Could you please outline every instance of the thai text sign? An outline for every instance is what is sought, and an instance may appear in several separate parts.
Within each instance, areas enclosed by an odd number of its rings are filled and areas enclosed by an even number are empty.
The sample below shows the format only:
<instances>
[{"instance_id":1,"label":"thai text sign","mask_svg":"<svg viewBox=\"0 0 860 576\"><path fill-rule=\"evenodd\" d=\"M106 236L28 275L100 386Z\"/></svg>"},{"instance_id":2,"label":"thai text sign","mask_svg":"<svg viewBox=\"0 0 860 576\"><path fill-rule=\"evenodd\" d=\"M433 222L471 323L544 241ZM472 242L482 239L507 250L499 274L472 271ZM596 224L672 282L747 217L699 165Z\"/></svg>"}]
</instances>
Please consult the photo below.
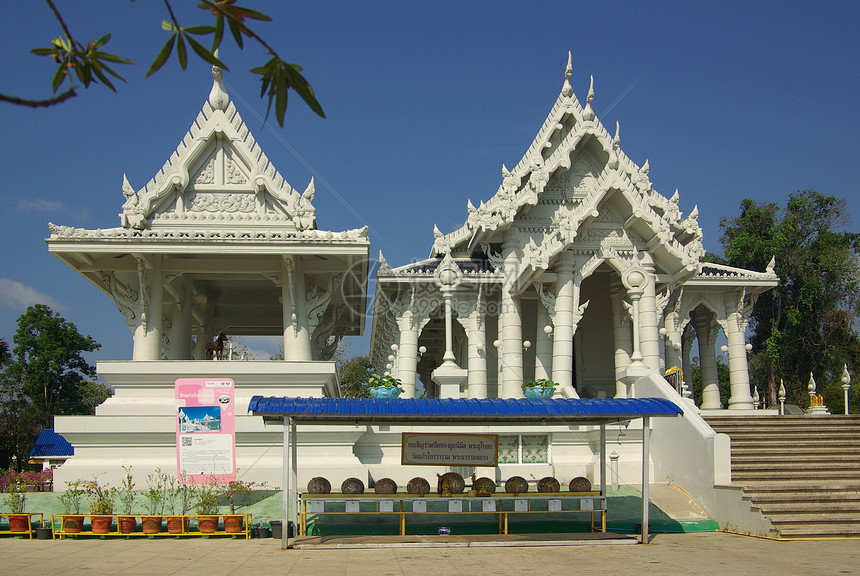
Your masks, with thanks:
<instances>
[{"instance_id":1,"label":"thai text sign","mask_svg":"<svg viewBox=\"0 0 860 576\"><path fill-rule=\"evenodd\" d=\"M236 475L235 460L235 429L234 382L230 379L184 378L175 380L177 465L178 477L183 484L224 483L235 480Z\"/></svg>"},{"instance_id":2,"label":"thai text sign","mask_svg":"<svg viewBox=\"0 0 860 576\"><path fill-rule=\"evenodd\" d=\"M402 453L401 464L406 465L480 466L496 466L498 457L498 435L485 434L402 433Z\"/></svg>"}]
</instances>

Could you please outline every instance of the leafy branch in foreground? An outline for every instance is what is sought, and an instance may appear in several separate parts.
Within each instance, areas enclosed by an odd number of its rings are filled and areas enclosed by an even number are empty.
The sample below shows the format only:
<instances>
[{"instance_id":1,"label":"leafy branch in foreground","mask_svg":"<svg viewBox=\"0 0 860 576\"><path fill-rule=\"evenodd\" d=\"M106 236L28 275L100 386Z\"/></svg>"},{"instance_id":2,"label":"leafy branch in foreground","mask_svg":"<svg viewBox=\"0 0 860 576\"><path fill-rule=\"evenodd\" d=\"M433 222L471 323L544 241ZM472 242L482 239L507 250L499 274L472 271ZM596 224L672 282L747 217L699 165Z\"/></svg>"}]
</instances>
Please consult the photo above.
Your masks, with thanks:
<instances>
[{"instance_id":1,"label":"leafy branch in foreground","mask_svg":"<svg viewBox=\"0 0 860 576\"><path fill-rule=\"evenodd\" d=\"M287 63L266 41L247 25L247 20L272 21L269 16L253 9L236 5L237 0L204 0L196 5L214 16L214 25L181 26L175 14L170 0L163 0L170 19L162 21L162 28L170 33L170 37L157 54L146 74L147 78L164 66L175 50L178 63L183 70L187 68L189 47L197 56L209 64L230 70L216 55L227 28L239 49L244 49L244 38L250 38L263 47L271 59L262 66L252 68L250 72L261 75L261 99L268 95L266 119L273 105L279 125L283 127L289 89L293 88L314 112L325 119L324 113L309 83L301 73L302 67L296 64ZM135 64L132 60L104 51L104 47L112 36L106 34L84 46L74 39L64 19L52 0L45 0L62 28L63 34L52 41L50 46L31 49L33 54L52 57L57 66L51 81L52 92L57 95L46 99L30 99L0 94L0 101L31 107L47 107L59 104L77 95L78 83L87 89L91 84L103 84L116 93L114 80L126 81L108 64ZM206 36L211 34L213 39L211 48L207 48L194 36ZM66 84L66 90L56 94Z\"/></svg>"}]
</instances>

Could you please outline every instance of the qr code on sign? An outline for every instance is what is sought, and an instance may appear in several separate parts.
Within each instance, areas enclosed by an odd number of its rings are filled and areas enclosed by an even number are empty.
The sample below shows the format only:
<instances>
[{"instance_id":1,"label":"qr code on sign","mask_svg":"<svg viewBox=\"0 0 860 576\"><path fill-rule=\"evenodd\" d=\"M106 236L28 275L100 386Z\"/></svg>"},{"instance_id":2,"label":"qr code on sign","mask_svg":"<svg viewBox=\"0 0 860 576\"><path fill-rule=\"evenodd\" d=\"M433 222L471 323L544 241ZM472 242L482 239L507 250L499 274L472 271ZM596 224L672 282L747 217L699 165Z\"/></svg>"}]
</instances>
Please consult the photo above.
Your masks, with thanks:
<instances>
[{"instance_id":1,"label":"qr code on sign","mask_svg":"<svg viewBox=\"0 0 860 576\"><path fill-rule=\"evenodd\" d=\"M185 447L186 446L192 446L193 442L193 438L189 437L182 437L181 440L181 445Z\"/></svg>"}]
</instances>

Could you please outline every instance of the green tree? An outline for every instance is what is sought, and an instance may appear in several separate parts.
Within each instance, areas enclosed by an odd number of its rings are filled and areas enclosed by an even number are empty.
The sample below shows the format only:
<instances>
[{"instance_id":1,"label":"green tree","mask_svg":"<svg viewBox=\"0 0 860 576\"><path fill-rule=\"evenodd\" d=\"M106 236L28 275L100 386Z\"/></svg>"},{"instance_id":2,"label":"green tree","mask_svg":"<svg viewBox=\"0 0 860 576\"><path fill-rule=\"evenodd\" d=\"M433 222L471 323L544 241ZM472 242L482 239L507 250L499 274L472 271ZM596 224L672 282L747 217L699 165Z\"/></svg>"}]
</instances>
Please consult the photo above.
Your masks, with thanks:
<instances>
[{"instance_id":1,"label":"green tree","mask_svg":"<svg viewBox=\"0 0 860 576\"><path fill-rule=\"evenodd\" d=\"M856 330L860 303L860 234L845 231L849 216L845 200L808 190L790 194L784 208L774 203L763 204L747 199L741 202L739 215L721 220L724 259L717 259L729 265L762 271L775 255L775 271L780 278L778 286L758 297L750 322L753 348L750 361L753 378L766 383L769 402L776 398L780 380L784 380L789 401L804 406L809 403L806 388L810 373L814 374L821 393L828 397L835 397L830 388L838 387L844 363L854 368L860 364L860 339ZM830 406L834 411L843 405L841 398L836 406Z\"/></svg>"},{"instance_id":2,"label":"green tree","mask_svg":"<svg viewBox=\"0 0 860 576\"><path fill-rule=\"evenodd\" d=\"M25 462L36 436L42 427L52 427L53 415L78 414L92 414L96 405L111 394L105 386L89 381L95 374L95 368L84 359L83 353L95 351L101 346L89 336L81 335L75 326L44 305L38 304L28 308L18 319L18 327L13 339L14 348L4 363L0 378L2 385L0 392L0 453L9 461L14 454L19 468Z\"/></svg>"},{"instance_id":3,"label":"green tree","mask_svg":"<svg viewBox=\"0 0 860 576\"><path fill-rule=\"evenodd\" d=\"M375 370L368 356L359 356L351 359L343 364L338 371L338 378L340 385L341 393L343 397L353 398L370 397L367 388L367 383L370 376Z\"/></svg>"},{"instance_id":4,"label":"green tree","mask_svg":"<svg viewBox=\"0 0 860 576\"><path fill-rule=\"evenodd\" d=\"M249 21L272 21L269 16L247 7L237 5L235 0L198 0L197 7L213 18L212 24L181 26L172 2L163 0L169 20L163 20L161 26L170 36L156 56L147 72L147 78L160 69L174 52L182 69L186 69L189 49L200 58L225 70L230 70L218 57L217 52L227 29L239 49L244 49L244 38L249 39L262 47L269 58L264 64L251 69L252 73L261 75L261 98L268 97L267 116L274 104L277 121L283 127L289 92L292 88L316 114L324 118L324 113L310 85L301 73L302 66L285 62L274 48L249 25ZM51 80L53 96L45 99L29 99L0 93L0 101L31 107L46 107L56 105L76 96L79 85L86 89L92 84L102 84L116 93L113 82L126 80L111 66L134 64L133 60L107 52L105 48L112 36L107 34L83 44L75 39L63 16L53 0L44 0L58 23L63 34L52 40L50 46L31 49L34 54L52 58L57 66ZM194 37L211 36L213 41L208 48Z\"/></svg>"}]
</instances>

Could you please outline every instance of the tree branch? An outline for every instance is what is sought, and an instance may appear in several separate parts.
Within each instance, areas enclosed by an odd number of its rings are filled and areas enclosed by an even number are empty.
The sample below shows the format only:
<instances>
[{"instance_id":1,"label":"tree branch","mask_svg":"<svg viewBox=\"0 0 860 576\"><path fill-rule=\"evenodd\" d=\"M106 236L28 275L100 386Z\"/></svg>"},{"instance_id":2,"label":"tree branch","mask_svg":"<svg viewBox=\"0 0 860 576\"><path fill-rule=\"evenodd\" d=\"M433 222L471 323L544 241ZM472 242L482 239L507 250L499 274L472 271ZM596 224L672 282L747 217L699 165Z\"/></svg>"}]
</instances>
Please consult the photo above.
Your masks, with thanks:
<instances>
[{"instance_id":1,"label":"tree branch","mask_svg":"<svg viewBox=\"0 0 860 576\"><path fill-rule=\"evenodd\" d=\"M77 96L75 89L73 87L56 96L47 99L39 100L26 99L7 95L0 93L0 101L32 108L37 108L50 107L58 104Z\"/></svg>"}]
</instances>

